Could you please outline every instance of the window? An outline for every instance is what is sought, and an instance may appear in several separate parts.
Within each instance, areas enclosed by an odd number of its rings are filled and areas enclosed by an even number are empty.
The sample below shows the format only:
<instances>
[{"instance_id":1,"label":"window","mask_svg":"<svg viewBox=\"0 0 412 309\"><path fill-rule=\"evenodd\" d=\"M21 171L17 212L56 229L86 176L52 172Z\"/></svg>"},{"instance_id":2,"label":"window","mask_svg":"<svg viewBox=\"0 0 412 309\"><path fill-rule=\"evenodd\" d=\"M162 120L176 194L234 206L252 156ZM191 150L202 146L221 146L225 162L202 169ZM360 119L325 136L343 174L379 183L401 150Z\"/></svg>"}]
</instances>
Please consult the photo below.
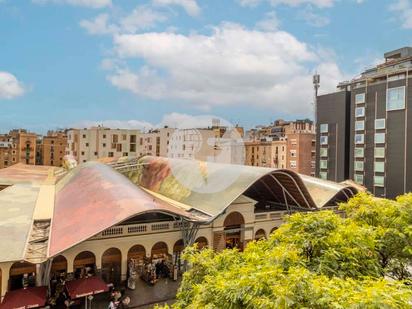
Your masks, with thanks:
<instances>
[{"instance_id":1,"label":"window","mask_svg":"<svg viewBox=\"0 0 412 309\"><path fill-rule=\"evenodd\" d=\"M126 152L125 151L122 155L126 157L128 156L128 153Z\"/></svg>"},{"instance_id":2,"label":"window","mask_svg":"<svg viewBox=\"0 0 412 309\"><path fill-rule=\"evenodd\" d=\"M356 147L355 149L354 156L355 154L355 158L363 158L364 156L364 148Z\"/></svg>"},{"instance_id":3,"label":"window","mask_svg":"<svg viewBox=\"0 0 412 309\"><path fill-rule=\"evenodd\" d=\"M374 152L374 157L377 158L384 158L385 156L385 148L383 147L375 147Z\"/></svg>"},{"instance_id":4,"label":"window","mask_svg":"<svg viewBox=\"0 0 412 309\"><path fill-rule=\"evenodd\" d=\"M130 144L130 152L136 152L136 144Z\"/></svg>"},{"instance_id":5,"label":"window","mask_svg":"<svg viewBox=\"0 0 412 309\"><path fill-rule=\"evenodd\" d=\"M364 134L355 134L355 144L364 144Z\"/></svg>"},{"instance_id":6,"label":"window","mask_svg":"<svg viewBox=\"0 0 412 309\"><path fill-rule=\"evenodd\" d=\"M384 176L376 176L375 174L374 179L374 186L376 186L383 187L384 185Z\"/></svg>"},{"instance_id":7,"label":"window","mask_svg":"<svg viewBox=\"0 0 412 309\"><path fill-rule=\"evenodd\" d=\"M86 135L84 134L81 136L84 138L86 138Z\"/></svg>"},{"instance_id":8,"label":"window","mask_svg":"<svg viewBox=\"0 0 412 309\"><path fill-rule=\"evenodd\" d=\"M320 144L323 145L327 145L328 143L328 136L320 136Z\"/></svg>"},{"instance_id":9,"label":"window","mask_svg":"<svg viewBox=\"0 0 412 309\"><path fill-rule=\"evenodd\" d=\"M365 103L365 93L358 93L360 94L356 94L355 97L355 104L358 104Z\"/></svg>"},{"instance_id":10,"label":"window","mask_svg":"<svg viewBox=\"0 0 412 309\"><path fill-rule=\"evenodd\" d=\"M106 143L104 143L102 145L104 149L106 147Z\"/></svg>"},{"instance_id":11,"label":"window","mask_svg":"<svg viewBox=\"0 0 412 309\"><path fill-rule=\"evenodd\" d=\"M83 151L82 150L81 155L85 155L85 152Z\"/></svg>"},{"instance_id":12,"label":"window","mask_svg":"<svg viewBox=\"0 0 412 309\"><path fill-rule=\"evenodd\" d=\"M108 155L108 157L113 157L113 152L109 152Z\"/></svg>"},{"instance_id":13,"label":"window","mask_svg":"<svg viewBox=\"0 0 412 309\"><path fill-rule=\"evenodd\" d=\"M320 168L323 169L327 169L328 165L328 161L326 160L320 160Z\"/></svg>"},{"instance_id":14,"label":"window","mask_svg":"<svg viewBox=\"0 0 412 309\"><path fill-rule=\"evenodd\" d=\"M363 107L357 107L355 110L355 116L358 117L364 117L365 115L365 108Z\"/></svg>"},{"instance_id":15,"label":"window","mask_svg":"<svg viewBox=\"0 0 412 309\"><path fill-rule=\"evenodd\" d=\"M107 138L106 137L106 134L103 134L103 139Z\"/></svg>"},{"instance_id":16,"label":"window","mask_svg":"<svg viewBox=\"0 0 412 309\"><path fill-rule=\"evenodd\" d=\"M384 162L376 162L375 160L374 165L374 170L375 172L379 172L383 173L385 171Z\"/></svg>"},{"instance_id":17,"label":"window","mask_svg":"<svg viewBox=\"0 0 412 309\"><path fill-rule=\"evenodd\" d=\"M403 109L405 108L405 86L400 87L387 89L387 98L386 107L387 111Z\"/></svg>"},{"instance_id":18,"label":"window","mask_svg":"<svg viewBox=\"0 0 412 309\"><path fill-rule=\"evenodd\" d=\"M354 161L354 170L357 171L364 171L364 162L362 161Z\"/></svg>"},{"instance_id":19,"label":"window","mask_svg":"<svg viewBox=\"0 0 412 309\"><path fill-rule=\"evenodd\" d=\"M323 171L321 172L319 172L319 177L324 180L327 180L327 172Z\"/></svg>"},{"instance_id":20,"label":"window","mask_svg":"<svg viewBox=\"0 0 412 309\"><path fill-rule=\"evenodd\" d=\"M375 144L381 143L385 143L385 133L375 133Z\"/></svg>"},{"instance_id":21,"label":"window","mask_svg":"<svg viewBox=\"0 0 412 309\"><path fill-rule=\"evenodd\" d=\"M94 155L97 156L98 156L98 152L94 152Z\"/></svg>"},{"instance_id":22,"label":"window","mask_svg":"<svg viewBox=\"0 0 412 309\"><path fill-rule=\"evenodd\" d=\"M296 157L296 150L290 150L290 153L291 157Z\"/></svg>"},{"instance_id":23,"label":"window","mask_svg":"<svg viewBox=\"0 0 412 309\"><path fill-rule=\"evenodd\" d=\"M393 75L388 77L388 82L393 81L404 79L405 79L405 74L396 74L398 75Z\"/></svg>"},{"instance_id":24,"label":"window","mask_svg":"<svg viewBox=\"0 0 412 309\"><path fill-rule=\"evenodd\" d=\"M125 134L122 135L122 139L124 142L127 138L127 135Z\"/></svg>"},{"instance_id":25,"label":"window","mask_svg":"<svg viewBox=\"0 0 412 309\"><path fill-rule=\"evenodd\" d=\"M328 133L328 124L320 124L320 133Z\"/></svg>"},{"instance_id":26,"label":"window","mask_svg":"<svg viewBox=\"0 0 412 309\"><path fill-rule=\"evenodd\" d=\"M354 181L359 184L363 185L363 175L359 174L355 174L354 177Z\"/></svg>"},{"instance_id":27,"label":"window","mask_svg":"<svg viewBox=\"0 0 412 309\"><path fill-rule=\"evenodd\" d=\"M320 148L320 157L327 157L328 155L328 149L326 148Z\"/></svg>"},{"instance_id":28,"label":"window","mask_svg":"<svg viewBox=\"0 0 412 309\"><path fill-rule=\"evenodd\" d=\"M296 168L296 161L290 161L290 168Z\"/></svg>"},{"instance_id":29,"label":"window","mask_svg":"<svg viewBox=\"0 0 412 309\"><path fill-rule=\"evenodd\" d=\"M88 147L89 145L89 143L86 143L85 146Z\"/></svg>"},{"instance_id":30,"label":"window","mask_svg":"<svg viewBox=\"0 0 412 309\"><path fill-rule=\"evenodd\" d=\"M364 130L365 121L363 120L359 121L355 121L355 131L360 131Z\"/></svg>"},{"instance_id":31,"label":"window","mask_svg":"<svg viewBox=\"0 0 412 309\"><path fill-rule=\"evenodd\" d=\"M297 145L297 140L295 139L291 139L291 145Z\"/></svg>"},{"instance_id":32,"label":"window","mask_svg":"<svg viewBox=\"0 0 412 309\"><path fill-rule=\"evenodd\" d=\"M383 118L381 119L375 119L375 130L381 129L385 129L385 119Z\"/></svg>"}]
</instances>

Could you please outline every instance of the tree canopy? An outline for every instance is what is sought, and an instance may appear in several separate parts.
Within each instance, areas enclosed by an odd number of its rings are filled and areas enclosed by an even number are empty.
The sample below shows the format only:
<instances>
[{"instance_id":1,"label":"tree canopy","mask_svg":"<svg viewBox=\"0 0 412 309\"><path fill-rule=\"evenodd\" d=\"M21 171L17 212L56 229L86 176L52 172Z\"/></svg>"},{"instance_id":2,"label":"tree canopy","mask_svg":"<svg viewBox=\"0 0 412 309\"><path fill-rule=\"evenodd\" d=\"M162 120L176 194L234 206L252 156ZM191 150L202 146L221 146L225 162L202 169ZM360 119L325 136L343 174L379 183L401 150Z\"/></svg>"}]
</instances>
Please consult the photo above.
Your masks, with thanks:
<instances>
[{"instance_id":1,"label":"tree canopy","mask_svg":"<svg viewBox=\"0 0 412 309\"><path fill-rule=\"evenodd\" d=\"M191 268L185 273L173 308L353 308L412 308L412 290L409 282L411 275L409 271L412 260L412 194L402 196L395 200L378 199L366 193L361 193L346 203L339 206L344 213L343 217L329 210L309 213L297 213L285 218L285 223L265 240L250 242L242 253L234 249L215 252L210 249L197 250L196 246L188 247L185 251L184 256Z\"/></svg>"}]
</instances>

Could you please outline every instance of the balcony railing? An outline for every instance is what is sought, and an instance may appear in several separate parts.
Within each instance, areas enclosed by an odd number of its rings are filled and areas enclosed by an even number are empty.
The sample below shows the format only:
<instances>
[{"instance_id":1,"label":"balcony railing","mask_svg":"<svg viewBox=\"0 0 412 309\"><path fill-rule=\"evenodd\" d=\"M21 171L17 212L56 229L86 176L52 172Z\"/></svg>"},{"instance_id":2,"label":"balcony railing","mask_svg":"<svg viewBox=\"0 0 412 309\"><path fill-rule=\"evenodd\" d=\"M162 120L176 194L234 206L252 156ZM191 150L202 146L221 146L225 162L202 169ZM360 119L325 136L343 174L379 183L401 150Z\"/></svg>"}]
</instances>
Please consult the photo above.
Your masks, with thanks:
<instances>
[{"instance_id":1,"label":"balcony railing","mask_svg":"<svg viewBox=\"0 0 412 309\"><path fill-rule=\"evenodd\" d=\"M153 223L143 224L136 224L120 226L115 226L107 229L99 233L91 238L94 239L109 238L115 236L121 236L134 235L145 234L153 232L166 231L175 231L180 229L181 222L175 222L170 222Z\"/></svg>"}]
</instances>

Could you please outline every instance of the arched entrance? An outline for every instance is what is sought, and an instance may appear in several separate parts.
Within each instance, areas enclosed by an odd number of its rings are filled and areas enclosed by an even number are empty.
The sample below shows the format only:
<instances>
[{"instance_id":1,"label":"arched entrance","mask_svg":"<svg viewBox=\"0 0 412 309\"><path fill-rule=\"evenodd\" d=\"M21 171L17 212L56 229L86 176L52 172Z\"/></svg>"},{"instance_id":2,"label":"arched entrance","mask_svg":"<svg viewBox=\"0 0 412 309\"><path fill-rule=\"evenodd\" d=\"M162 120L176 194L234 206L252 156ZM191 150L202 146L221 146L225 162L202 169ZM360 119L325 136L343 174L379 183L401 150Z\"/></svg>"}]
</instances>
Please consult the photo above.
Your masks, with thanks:
<instances>
[{"instance_id":1,"label":"arched entrance","mask_svg":"<svg viewBox=\"0 0 412 309\"><path fill-rule=\"evenodd\" d=\"M9 274L9 290L13 290L25 287L35 286L36 278L35 279L36 273L36 265L28 262L23 261L21 262L16 262L11 266Z\"/></svg>"},{"instance_id":2,"label":"arched entrance","mask_svg":"<svg viewBox=\"0 0 412 309\"><path fill-rule=\"evenodd\" d=\"M183 265L182 262L181 258L181 254L184 249L184 244L183 239L179 239L174 245L173 250L173 264L176 265L178 270L180 271Z\"/></svg>"},{"instance_id":3,"label":"arched entrance","mask_svg":"<svg viewBox=\"0 0 412 309\"><path fill-rule=\"evenodd\" d=\"M121 281L121 264L122 258L120 249L114 248L110 248L105 251L102 256L102 269L101 271L102 275L102 279L107 283L112 283L116 286L119 286Z\"/></svg>"},{"instance_id":4,"label":"arched entrance","mask_svg":"<svg viewBox=\"0 0 412 309\"><path fill-rule=\"evenodd\" d=\"M128 267L127 272L127 276L128 280L132 276L130 284L128 281L128 285L130 289L135 287L135 281L138 276L143 273L144 266L144 262L146 257L146 251L144 246L140 245L135 245L129 249L127 256L127 265Z\"/></svg>"},{"instance_id":5,"label":"arched entrance","mask_svg":"<svg viewBox=\"0 0 412 309\"><path fill-rule=\"evenodd\" d=\"M200 250L204 248L207 248L208 246L208 242L206 238L204 237L200 237L196 239L195 243L197 243L197 248Z\"/></svg>"},{"instance_id":6,"label":"arched entrance","mask_svg":"<svg viewBox=\"0 0 412 309\"><path fill-rule=\"evenodd\" d=\"M63 275L67 273L67 259L62 255L57 255L59 256L54 257L52 262L50 274L50 277L53 279L60 277L60 275Z\"/></svg>"},{"instance_id":7,"label":"arched entrance","mask_svg":"<svg viewBox=\"0 0 412 309\"><path fill-rule=\"evenodd\" d=\"M73 263L73 266L75 278L82 278L86 276L90 276L95 274L96 266L96 260L95 256L92 252L88 251L83 251L76 256Z\"/></svg>"},{"instance_id":8,"label":"arched entrance","mask_svg":"<svg viewBox=\"0 0 412 309\"><path fill-rule=\"evenodd\" d=\"M158 242L152 247L151 252L151 258L154 259L165 258L168 254L168 248L166 243L164 242Z\"/></svg>"},{"instance_id":9,"label":"arched entrance","mask_svg":"<svg viewBox=\"0 0 412 309\"><path fill-rule=\"evenodd\" d=\"M238 212L232 212L225 218L224 222L225 238L226 248L237 248L241 251L243 248L242 230L245 222L243 216Z\"/></svg>"},{"instance_id":10,"label":"arched entrance","mask_svg":"<svg viewBox=\"0 0 412 309\"><path fill-rule=\"evenodd\" d=\"M259 240L266 239L266 234L264 230L263 229L259 229L255 234L255 240Z\"/></svg>"},{"instance_id":11,"label":"arched entrance","mask_svg":"<svg viewBox=\"0 0 412 309\"><path fill-rule=\"evenodd\" d=\"M271 229L270 234L271 234L279 228L277 227L275 227Z\"/></svg>"}]
</instances>

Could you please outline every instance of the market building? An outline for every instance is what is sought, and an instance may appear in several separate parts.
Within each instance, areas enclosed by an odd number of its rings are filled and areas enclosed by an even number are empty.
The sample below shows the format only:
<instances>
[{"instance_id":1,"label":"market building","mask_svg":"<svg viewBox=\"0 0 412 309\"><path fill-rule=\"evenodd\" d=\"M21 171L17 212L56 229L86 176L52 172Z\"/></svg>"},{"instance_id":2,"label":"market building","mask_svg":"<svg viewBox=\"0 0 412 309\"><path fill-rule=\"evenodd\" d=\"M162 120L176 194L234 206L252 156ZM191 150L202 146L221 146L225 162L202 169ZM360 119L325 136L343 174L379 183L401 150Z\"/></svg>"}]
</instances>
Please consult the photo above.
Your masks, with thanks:
<instances>
[{"instance_id":1,"label":"market building","mask_svg":"<svg viewBox=\"0 0 412 309\"><path fill-rule=\"evenodd\" d=\"M8 293L23 293L23 287L47 286L62 276L72 285L86 277L101 278L108 284L118 286L126 281L129 288L134 288L136 280L142 280L153 286L162 277L178 278L183 270L180 255L185 246L198 242L198 248L208 247L218 251L223 249L236 247L242 250L248 242L267 236L281 224L283 216L294 211L315 211L321 209L335 209L339 202L346 201L358 192L355 187L326 181L298 174L290 170L173 159L147 156L143 158L105 164L93 161L82 164L67 173L61 168L19 164L0 170L0 206L4 210L0 214L0 287L2 299ZM53 288L49 299L53 299L55 292Z\"/></svg>"}]
</instances>

